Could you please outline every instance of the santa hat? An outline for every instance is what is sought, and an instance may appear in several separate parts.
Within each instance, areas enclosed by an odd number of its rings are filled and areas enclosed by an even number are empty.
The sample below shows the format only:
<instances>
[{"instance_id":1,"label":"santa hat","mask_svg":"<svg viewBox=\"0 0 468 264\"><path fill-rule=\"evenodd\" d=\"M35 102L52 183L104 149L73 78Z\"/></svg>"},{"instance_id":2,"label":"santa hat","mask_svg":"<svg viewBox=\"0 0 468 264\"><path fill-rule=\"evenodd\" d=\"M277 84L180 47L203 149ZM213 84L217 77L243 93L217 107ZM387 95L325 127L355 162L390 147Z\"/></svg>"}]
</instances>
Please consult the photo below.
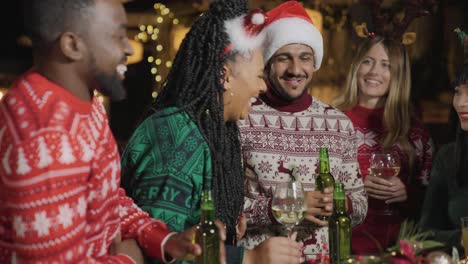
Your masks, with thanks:
<instances>
[{"instance_id":1,"label":"santa hat","mask_svg":"<svg viewBox=\"0 0 468 264\"><path fill-rule=\"evenodd\" d=\"M267 12L268 22L264 30L266 35L264 45L264 55L265 63L269 61L269 60L276 51L282 47L289 44L304 44L311 47L313 49L315 57L315 69L319 69L323 58L323 39L321 33L314 25L311 19L307 14L304 8L296 1L288 1Z\"/></svg>"},{"instance_id":2,"label":"santa hat","mask_svg":"<svg viewBox=\"0 0 468 264\"><path fill-rule=\"evenodd\" d=\"M227 54L231 51L236 51L242 54L250 51L261 46L264 40L264 34L262 30L265 25L267 20L265 15L261 9L257 9L244 16L240 16L236 18L225 21L224 24L225 30L228 35L230 43L225 49L223 53Z\"/></svg>"}]
</instances>

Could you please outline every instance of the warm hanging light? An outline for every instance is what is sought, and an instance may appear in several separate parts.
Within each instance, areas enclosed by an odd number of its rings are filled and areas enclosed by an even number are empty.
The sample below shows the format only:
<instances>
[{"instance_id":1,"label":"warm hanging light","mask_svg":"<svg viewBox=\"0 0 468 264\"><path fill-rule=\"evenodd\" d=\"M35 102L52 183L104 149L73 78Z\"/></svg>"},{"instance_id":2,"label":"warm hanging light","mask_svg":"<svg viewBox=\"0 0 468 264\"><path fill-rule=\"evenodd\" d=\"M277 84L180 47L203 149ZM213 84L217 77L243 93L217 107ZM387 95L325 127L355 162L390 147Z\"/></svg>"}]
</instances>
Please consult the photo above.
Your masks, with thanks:
<instances>
[{"instance_id":1,"label":"warm hanging light","mask_svg":"<svg viewBox=\"0 0 468 264\"><path fill-rule=\"evenodd\" d=\"M22 46L27 47L31 47L32 45L32 41L29 37L25 35L22 35L17 38L17 43Z\"/></svg>"},{"instance_id":2,"label":"warm hanging light","mask_svg":"<svg viewBox=\"0 0 468 264\"><path fill-rule=\"evenodd\" d=\"M7 94L8 90L7 88L0 88L0 102L6 94Z\"/></svg>"},{"instance_id":3,"label":"warm hanging light","mask_svg":"<svg viewBox=\"0 0 468 264\"><path fill-rule=\"evenodd\" d=\"M180 21L170 9L170 8L161 3L155 3L153 6L156 15L152 25L140 25L139 28L140 31L134 38L137 43L143 46L141 43L152 42L150 41L156 42L152 53L156 52L158 57L148 56L147 61L151 66L150 74L154 75L154 79L157 84L152 94L153 99L158 96L157 90L163 80L163 75L166 75L167 69L172 67L172 61L165 58L168 52L173 51L172 47L177 50L185 35L189 29L182 26ZM173 33L169 36L174 46L165 47L159 40L165 36L159 35L165 33L165 30L161 32L160 31L167 23L174 28L170 32L178 31L175 28L183 29L183 33L179 30L175 37ZM135 55L137 55L136 51L139 47L134 47L135 51ZM166 69L159 68L166 65Z\"/></svg>"},{"instance_id":4,"label":"warm hanging light","mask_svg":"<svg viewBox=\"0 0 468 264\"><path fill-rule=\"evenodd\" d=\"M181 24L174 24L173 29L171 33L172 37L172 43L173 47L172 48L176 51L178 50L180 45L188 32L191 29Z\"/></svg>"},{"instance_id":5,"label":"warm hanging light","mask_svg":"<svg viewBox=\"0 0 468 264\"><path fill-rule=\"evenodd\" d=\"M312 20L315 27L322 33L323 23L323 17L321 13L317 10L308 8L305 8L306 12Z\"/></svg>"},{"instance_id":6,"label":"warm hanging light","mask_svg":"<svg viewBox=\"0 0 468 264\"><path fill-rule=\"evenodd\" d=\"M127 62L128 64L132 64L140 62L143 58L143 46L141 42L136 41L132 39L129 39L130 44L134 52L133 55L129 56L127 60Z\"/></svg>"}]
</instances>

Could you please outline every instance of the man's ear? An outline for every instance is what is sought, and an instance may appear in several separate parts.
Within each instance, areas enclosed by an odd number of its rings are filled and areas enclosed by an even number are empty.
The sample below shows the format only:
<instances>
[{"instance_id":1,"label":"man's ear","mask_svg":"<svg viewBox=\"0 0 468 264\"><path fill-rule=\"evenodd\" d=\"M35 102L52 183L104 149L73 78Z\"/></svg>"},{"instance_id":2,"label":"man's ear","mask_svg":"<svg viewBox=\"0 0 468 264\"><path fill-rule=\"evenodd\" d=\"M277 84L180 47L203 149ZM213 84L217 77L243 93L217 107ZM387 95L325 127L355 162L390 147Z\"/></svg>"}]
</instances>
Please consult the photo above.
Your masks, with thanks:
<instances>
[{"instance_id":1,"label":"man's ear","mask_svg":"<svg viewBox=\"0 0 468 264\"><path fill-rule=\"evenodd\" d=\"M64 56L69 59L73 61L75 61L79 60L83 58L86 47L85 42L84 44L83 39L76 34L72 32L66 32L62 34L61 35L59 40L60 42L60 48Z\"/></svg>"}]
</instances>

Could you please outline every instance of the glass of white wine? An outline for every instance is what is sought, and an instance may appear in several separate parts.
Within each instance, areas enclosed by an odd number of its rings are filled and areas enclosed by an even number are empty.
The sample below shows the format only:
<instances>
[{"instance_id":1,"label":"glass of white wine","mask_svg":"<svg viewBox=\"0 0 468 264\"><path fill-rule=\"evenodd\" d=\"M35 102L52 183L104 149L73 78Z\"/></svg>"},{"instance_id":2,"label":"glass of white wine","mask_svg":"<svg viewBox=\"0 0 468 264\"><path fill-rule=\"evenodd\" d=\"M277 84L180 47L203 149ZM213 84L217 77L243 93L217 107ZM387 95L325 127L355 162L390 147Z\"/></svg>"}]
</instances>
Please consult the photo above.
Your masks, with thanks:
<instances>
[{"instance_id":1,"label":"glass of white wine","mask_svg":"<svg viewBox=\"0 0 468 264\"><path fill-rule=\"evenodd\" d=\"M393 177L397 176L400 171L400 162L397 156L391 153L384 153L379 152L371 154L370 165L370 171L371 175L382 178L386 180L390 180ZM386 204L384 209L379 212L380 214L387 215L392 215L393 212L388 204Z\"/></svg>"},{"instance_id":2,"label":"glass of white wine","mask_svg":"<svg viewBox=\"0 0 468 264\"><path fill-rule=\"evenodd\" d=\"M467 260L468 261L468 216L466 216L461 218L462 239L462 243L464 248L465 260ZM464 263L468 263L468 262L466 262Z\"/></svg>"},{"instance_id":3,"label":"glass of white wine","mask_svg":"<svg viewBox=\"0 0 468 264\"><path fill-rule=\"evenodd\" d=\"M286 228L288 237L290 235L294 227L300 223L303 219L307 208L304 197L304 191L302 185L299 181L293 181L278 183L274 192L272 200L272 212L276 220L280 223Z\"/></svg>"}]
</instances>

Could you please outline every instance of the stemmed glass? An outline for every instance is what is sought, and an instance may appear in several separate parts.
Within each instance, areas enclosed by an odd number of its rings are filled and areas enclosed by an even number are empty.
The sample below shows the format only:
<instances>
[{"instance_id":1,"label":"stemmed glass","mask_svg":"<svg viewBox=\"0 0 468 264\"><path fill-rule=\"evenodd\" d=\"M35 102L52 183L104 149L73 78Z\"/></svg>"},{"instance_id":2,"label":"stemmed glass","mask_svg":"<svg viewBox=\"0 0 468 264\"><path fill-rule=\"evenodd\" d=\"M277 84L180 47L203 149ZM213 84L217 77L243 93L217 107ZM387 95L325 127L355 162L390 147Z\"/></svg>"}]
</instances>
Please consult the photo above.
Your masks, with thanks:
<instances>
[{"instance_id":1,"label":"stemmed glass","mask_svg":"<svg viewBox=\"0 0 468 264\"><path fill-rule=\"evenodd\" d=\"M463 263L468 263L468 216L466 216L461 218L462 239L462 243L464 248L464 252L465 258L464 257L465 262Z\"/></svg>"},{"instance_id":2,"label":"stemmed glass","mask_svg":"<svg viewBox=\"0 0 468 264\"><path fill-rule=\"evenodd\" d=\"M390 180L393 177L397 176L400 171L400 162L397 156L390 153L383 153L380 152L371 154L370 165L370 169L371 175L382 178L386 180ZM385 215L389 215L393 214L392 210L388 204L386 204L385 209L378 213Z\"/></svg>"},{"instance_id":3,"label":"stemmed glass","mask_svg":"<svg viewBox=\"0 0 468 264\"><path fill-rule=\"evenodd\" d=\"M276 220L280 223L285 226L288 236L290 235L294 227L300 223L303 219L307 208L304 197L304 191L302 185L299 181L291 180L292 181L278 183L274 192L272 199L272 212Z\"/></svg>"}]
</instances>

